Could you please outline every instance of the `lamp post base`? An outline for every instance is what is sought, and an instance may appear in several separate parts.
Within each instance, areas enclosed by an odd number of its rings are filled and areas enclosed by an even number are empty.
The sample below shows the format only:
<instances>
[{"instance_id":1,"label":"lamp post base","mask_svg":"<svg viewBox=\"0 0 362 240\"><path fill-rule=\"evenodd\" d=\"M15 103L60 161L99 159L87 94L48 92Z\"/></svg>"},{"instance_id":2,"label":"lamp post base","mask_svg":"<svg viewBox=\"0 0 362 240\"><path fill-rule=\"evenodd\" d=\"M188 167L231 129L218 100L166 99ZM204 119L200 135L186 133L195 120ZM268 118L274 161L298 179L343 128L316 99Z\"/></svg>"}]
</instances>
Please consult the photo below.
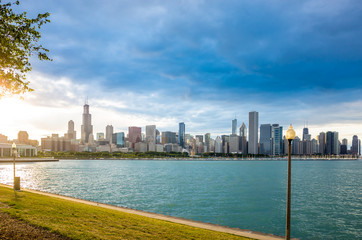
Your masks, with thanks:
<instances>
[{"instance_id":1,"label":"lamp post base","mask_svg":"<svg viewBox=\"0 0 362 240\"><path fill-rule=\"evenodd\" d=\"M20 190L20 177L15 177L14 182L14 190Z\"/></svg>"}]
</instances>

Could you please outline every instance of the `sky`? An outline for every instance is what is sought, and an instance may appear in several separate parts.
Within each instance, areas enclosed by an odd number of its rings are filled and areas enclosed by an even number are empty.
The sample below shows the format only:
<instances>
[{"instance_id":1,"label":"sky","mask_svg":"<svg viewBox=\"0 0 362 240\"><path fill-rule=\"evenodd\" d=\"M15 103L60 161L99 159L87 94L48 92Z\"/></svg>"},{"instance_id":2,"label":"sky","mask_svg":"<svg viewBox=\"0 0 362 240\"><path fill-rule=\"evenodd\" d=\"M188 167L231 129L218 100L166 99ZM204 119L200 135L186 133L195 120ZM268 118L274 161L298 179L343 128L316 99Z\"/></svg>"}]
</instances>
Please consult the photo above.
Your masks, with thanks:
<instances>
[{"instance_id":1,"label":"sky","mask_svg":"<svg viewBox=\"0 0 362 240\"><path fill-rule=\"evenodd\" d=\"M67 130L67 122L73 119L79 139L84 101L87 97L95 133L104 132L106 125L112 124L115 131L128 131L128 126L144 126L155 124L160 131L178 131L178 122L186 122L186 133L197 134L211 133L213 137L231 133L231 120L237 118L239 127L243 121L248 125L248 111L259 111L259 124L278 123L286 130L291 123L300 137L306 124L313 138L322 131L338 131L340 139L347 138L350 144L353 134L362 138L362 5L359 0L312 0L288 1L230 0L226 1L198 0L163 1L91 0L63 1L26 0L13 10L27 12L29 17L35 17L37 13L51 12L50 22L42 27L41 44L48 49L53 62L41 62L34 57L31 62L34 70L27 77L35 91L24 95L24 100L14 97L0 98L0 108L4 114L0 121L0 133L15 139L19 130L27 130L31 139L39 139L53 133L63 135Z\"/></svg>"}]
</instances>

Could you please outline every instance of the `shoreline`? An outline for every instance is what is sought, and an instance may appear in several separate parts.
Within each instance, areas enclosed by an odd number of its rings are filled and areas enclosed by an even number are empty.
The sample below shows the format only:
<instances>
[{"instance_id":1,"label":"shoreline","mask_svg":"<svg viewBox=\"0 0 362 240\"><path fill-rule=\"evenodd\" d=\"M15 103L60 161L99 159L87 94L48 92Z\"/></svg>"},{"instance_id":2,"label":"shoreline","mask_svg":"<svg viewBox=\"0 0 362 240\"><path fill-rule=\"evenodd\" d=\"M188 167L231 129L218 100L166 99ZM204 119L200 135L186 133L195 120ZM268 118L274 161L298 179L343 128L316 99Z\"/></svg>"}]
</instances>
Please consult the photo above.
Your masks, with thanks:
<instances>
[{"instance_id":1,"label":"shoreline","mask_svg":"<svg viewBox=\"0 0 362 240\"><path fill-rule=\"evenodd\" d=\"M134 209L118 206L76 198L52 193L44 192L36 190L21 188L23 192L24 191L28 192L61 199L85 204L123 212L137 215L155 219L171 222L203 229L232 234L244 237L263 240L280 240L285 238L276 235L263 233L249 230L229 227L210 223L206 223L198 221L191 220L178 217L169 216L145 211ZM0 183L0 186L12 189L12 186Z\"/></svg>"},{"instance_id":2,"label":"shoreline","mask_svg":"<svg viewBox=\"0 0 362 240\"><path fill-rule=\"evenodd\" d=\"M15 159L15 163L19 163L34 162L56 162L60 160L53 157L49 157L47 158L17 158ZM0 158L0 163L13 163L13 158Z\"/></svg>"},{"instance_id":3,"label":"shoreline","mask_svg":"<svg viewBox=\"0 0 362 240\"><path fill-rule=\"evenodd\" d=\"M263 161L288 161L288 159L286 158L174 158L168 157L170 158L164 157L166 158L59 158L58 161L61 160L135 160L148 161L146 160L153 161L223 161L227 162L244 161L256 161L254 162ZM292 161L357 161L360 159L350 158L335 158L331 159L325 158L292 158Z\"/></svg>"}]
</instances>

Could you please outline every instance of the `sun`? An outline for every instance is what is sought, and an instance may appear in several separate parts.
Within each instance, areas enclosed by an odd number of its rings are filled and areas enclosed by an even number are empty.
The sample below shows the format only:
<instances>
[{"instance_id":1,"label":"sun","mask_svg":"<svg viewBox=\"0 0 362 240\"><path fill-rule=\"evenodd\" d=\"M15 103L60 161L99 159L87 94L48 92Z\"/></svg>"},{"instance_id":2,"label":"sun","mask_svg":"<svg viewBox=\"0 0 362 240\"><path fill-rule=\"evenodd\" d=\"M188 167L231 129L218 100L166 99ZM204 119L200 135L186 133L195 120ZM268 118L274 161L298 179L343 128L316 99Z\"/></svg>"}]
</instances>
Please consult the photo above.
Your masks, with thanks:
<instances>
[{"instance_id":1,"label":"sun","mask_svg":"<svg viewBox=\"0 0 362 240\"><path fill-rule=\"evenodd\" d=\"M18 97L4 97L0 99L0 108L2 113L2 117L0 119L0 134L3 134L7 136L11 139L16 137L17 132L23 128L24 120L31 118L36 114L33 107L24 100L22 100Z\"/></svg>"}]
</instances>

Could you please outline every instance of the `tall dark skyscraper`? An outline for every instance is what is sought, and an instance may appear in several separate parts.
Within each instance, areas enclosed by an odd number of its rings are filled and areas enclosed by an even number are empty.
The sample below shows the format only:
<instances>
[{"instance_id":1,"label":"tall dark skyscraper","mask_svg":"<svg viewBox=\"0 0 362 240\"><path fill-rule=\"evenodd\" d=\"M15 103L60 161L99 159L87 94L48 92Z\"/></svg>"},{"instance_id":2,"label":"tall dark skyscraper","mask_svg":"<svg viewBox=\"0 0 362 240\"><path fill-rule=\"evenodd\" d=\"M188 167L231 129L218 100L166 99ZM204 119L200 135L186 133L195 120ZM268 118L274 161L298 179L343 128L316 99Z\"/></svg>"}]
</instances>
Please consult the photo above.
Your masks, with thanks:
<instances>
[{"instance_id":1,"label":"tall dark skyscraper","mask_svg":"<svg viewBox=\"0 0 362 240\"><path fill-rule=\"evenodd\" d=\"M283 152L283 146L282 142L283 128L277 124L273 124L272 127L272 154L275 155L281 155Z\"/></svg>"},{"instance_id":2,"label":"tall dark skyscraper","mask_svg":"<svg viewBox=\"0 0 362 240\"><path fill-rule=\"evenodd\" d=\"M331 155L338 155L340 151L339 152L338 136L338 132L334 132L328 131L326 134L326 154Z\"/></svg>"},{"instance_id":3,"label":"tall dark skyscraper","mask_svg":"<svg viewBox=\"0 0 362 240\"><path fill-rule=\"evenodd\" d=\"M310 141L311 139L311 135L309 134L309 130L306 126L304 129L303 127L303 132L302 141Z\"/></svg>"},{"instance_id":4,"label":"tall dark skyscraper","mask_svg":"<svg viewBox=\"0 0 362 240\"><path fill-rule=\"evenodd\" d=\"M91 115L89 112L89 106L86 101L84 107L83 105L84 110L82 118L81 133L81 139L83 143L88 143L89 141L89 137L92 133L93 135L93 127L91 123Z\"/></svg>"},{"instance_id":5,"label":"tall dark skyscraper","mask_svg":"<svg viewBox=\"0 0 362 240\"><path fill-rule=\"evenodd\" d=\"M178 143L180 146L184 148L185 146L185 126L184 122L180 122L179 125L178 141Z\"/></svg>"},{"instance_id":6,"label":"tall dark skyscraper","mask_svg":"<svg viewBox=\"0 0 362 240\"><path fill-rule=\"evenodd\" d=\"M205 147L204 145L205 149L204 148L205 152L210 152L210 143L211 135L210 133L206 133L205 136Z\"/></svg>"},{"instance_id":7,"label":"tall dark skyscraper","mask_svg":"<svg viewBox=\"0 0 362 240\"><path fill-rule=\"evenodd\" d=\"M261 124L260 127L260 154L265 154L269 155L272 154L271 148L272 140L272 135L271 137L272 132L272 128L271 124Z\"/></svg>"},{"instance_id":8,"label":"tall dark skyscraper","mask_svg":"<svg viewBox=\"0 0 362 240\"><path fill-rule=\"evenodd\" d=\"M326 134L323 132L322 131L319 135L319 153L323 155L324 154L326 153Z\"/></svg>"},{"instance_id":9,"label":"tall dark skyscraper","mask_svg":"<svg viewBox=\"0 0 362 240\"><path fill-rule=\"evenodd\" d=\"M332 150L333 142L332 144L333 138L333 132L329 131L326 134L326 148L325 152L327 155L331 155L332 154Z\"/></svg>"},{"instance_id":10,"label":"tall dark skyscraper","mask_svg":"<svg viewBox=\"0 0 362 240\"><path fill-rule=\"evenodd\" d=\"M358 155L359 151L358 147L359 148L358 138L357 135L354 135L352 141L351 153L354 155Z\"/></svg>"}]
</instances>

